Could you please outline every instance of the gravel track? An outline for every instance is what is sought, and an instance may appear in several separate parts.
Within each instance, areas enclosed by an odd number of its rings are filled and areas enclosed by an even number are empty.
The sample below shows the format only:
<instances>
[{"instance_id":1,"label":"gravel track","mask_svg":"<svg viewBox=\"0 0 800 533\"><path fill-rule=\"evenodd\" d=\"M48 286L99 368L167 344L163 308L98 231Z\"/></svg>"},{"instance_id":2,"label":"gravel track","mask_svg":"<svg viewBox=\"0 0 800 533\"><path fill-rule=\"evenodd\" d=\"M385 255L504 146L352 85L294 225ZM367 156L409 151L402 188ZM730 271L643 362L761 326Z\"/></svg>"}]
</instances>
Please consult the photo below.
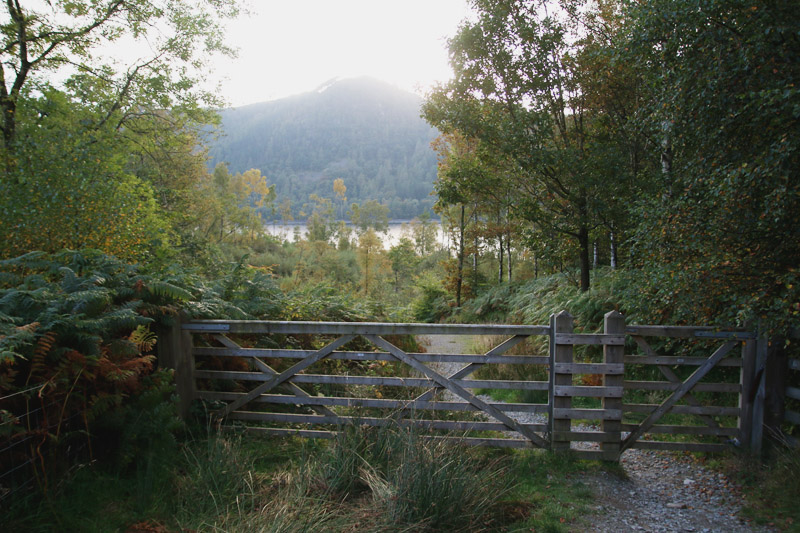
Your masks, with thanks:
<instances>
[{"instance_id":1,"label":"gravel track","mask_svg":"<svg viewBox=\"0 0 800 533\"><path fill-rule=\"evenodd\" d=\"M625 475L621 476L609 473L588 474L581 481L594 490L596 514L586 518L586 523L576 527L574 531L594 531L602 533L631 532L767 532L775 530L750 523L740 516L743 500L741 488L723 474L707 468L699 459L689 454L633 449L623 452L620 463ZM429 353L468 353L474 339L467 336L439 335L422 339ZM509 411L509 415L523 424L544 423L547 417L531 413ZM431 365L446 376L463 367L463 363L440 363ZM592 443L572 443L573 447L591 447ZM450 393L445 391L450 400L458 400ZM590 429L591 426L579 426L575 429Z\"/></svg>"}]
</instances>

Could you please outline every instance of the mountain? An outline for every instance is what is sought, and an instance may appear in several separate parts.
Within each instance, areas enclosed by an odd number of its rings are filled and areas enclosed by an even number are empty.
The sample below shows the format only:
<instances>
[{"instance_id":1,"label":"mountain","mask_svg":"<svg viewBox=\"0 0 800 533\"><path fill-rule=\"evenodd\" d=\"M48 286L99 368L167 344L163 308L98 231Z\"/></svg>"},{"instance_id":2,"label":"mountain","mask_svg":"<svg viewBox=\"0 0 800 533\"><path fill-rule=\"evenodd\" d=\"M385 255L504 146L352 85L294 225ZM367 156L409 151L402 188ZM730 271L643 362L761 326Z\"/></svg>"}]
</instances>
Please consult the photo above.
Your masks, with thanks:
<instances>
[{"instance_id":1,"label":"mountain","mask_svg":"<svg viewBox=\"0 0 800 533\"><path fill-rule=\"evenodd\" d=\"M334 80L312 92L277 100L224 110L221 114L221 134L210 146L211 166L224 161L231 172L243 172L252 168L260 169L270 183L275 183L279 200L290 198L296 216L311 193L333 199L333 180L341 178L346 186L348 203L373 199L389 205L391 218L409 219L431 208L435 199L430 195L436 174L436 156L429 145L438 133L419 117L422 98L372 78Z\"/></svg>"}]
</instances>

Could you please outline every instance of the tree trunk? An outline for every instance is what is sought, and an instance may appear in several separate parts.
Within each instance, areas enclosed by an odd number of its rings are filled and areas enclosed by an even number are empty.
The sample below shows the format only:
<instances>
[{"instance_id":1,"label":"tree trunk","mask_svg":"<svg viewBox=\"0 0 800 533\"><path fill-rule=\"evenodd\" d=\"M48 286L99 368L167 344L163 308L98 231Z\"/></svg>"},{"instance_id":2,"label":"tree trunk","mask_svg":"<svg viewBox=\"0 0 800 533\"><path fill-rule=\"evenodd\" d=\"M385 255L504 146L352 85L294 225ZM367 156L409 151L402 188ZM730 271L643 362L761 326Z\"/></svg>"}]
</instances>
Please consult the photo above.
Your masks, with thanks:
<instances>
[{"instance_id":1,"label":"tree trunk","mask_svg":"<svg viewBox=\"0 0 800 533\"><path fill-rule=\"evenodd\" d=\"M582 292L588 291L590 287L590 263L589 240L589 232L586 225L580 225L578 238L580 250L580 273L581 277L580 288Z\"/></svg>"},{"instance_id":2,"label":"tree trunk","mask_svg":"<svg viewBox=\"0 0 800 533\"><path fill-rule=\"evenodd\" d=\"M456 287L456 305L459 309L461 306L461 296L463 284L463 273L465 249L465 228L466 224L465 217L465 206L461 205L459 236L458 261Z\"/></svg>"},{"instance_id":3,"label":"tree trunk","mask_svg":"<svg viewBox=\"0 0 800 533\"><path fill-rule=\"evenodd\" d=\"M499 252L498 256L499 262L498 283L502 283L504 274L504 246L503 235L501 234L498 239L499 245Z\"/></svg>"},{"instance_id":4,"label":"tree trunk","mask_svg":"<svg viewBox=\"0 0 800 533\"><path fill-rule=\"evenodd\" d=\"M508 265L507 269L508 273L508 281L511 282L512 280L512 264L511 241L511 233L509 232L506 237L506 243L508 259Z\"/></svg>"},{"instance_id":5,"label":"tree trunk","mask_svg":"<svg viewBox=\"0 0 800 533\"><path fill-rule=\"evenodd\" d=\"M614 232L612 230L609 234L610 246L610 263L611 269L616 269L617 265L617 251Z\"/></svg>"}]
</instances>

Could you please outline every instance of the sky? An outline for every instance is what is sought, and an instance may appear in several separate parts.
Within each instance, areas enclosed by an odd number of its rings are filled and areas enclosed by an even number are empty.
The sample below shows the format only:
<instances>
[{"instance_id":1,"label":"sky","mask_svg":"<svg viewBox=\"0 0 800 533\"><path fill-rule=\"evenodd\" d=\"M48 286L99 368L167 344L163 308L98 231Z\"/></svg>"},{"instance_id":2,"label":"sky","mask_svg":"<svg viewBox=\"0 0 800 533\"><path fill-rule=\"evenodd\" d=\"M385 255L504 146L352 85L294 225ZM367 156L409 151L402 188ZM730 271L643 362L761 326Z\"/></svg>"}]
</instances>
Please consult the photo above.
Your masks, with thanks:
<instances>
[{"instance_id":1,"label":"sky","mask_svg":"<svg viewBox=\"0 0 800 533\"><path fill-rule=\"evenodd\" d=\"M251 13L228 23L227 43L238 49L238 59L226 58L215 63L212 77L220 81L222 94L232 107L275 99L310 91L337 77L373 76L402 88L422 94L437 82L446 81L450 76L446 40L455 34L459 24L469 13L468 0L250 0L247 4Z\"/></svg>"}]
</instances>

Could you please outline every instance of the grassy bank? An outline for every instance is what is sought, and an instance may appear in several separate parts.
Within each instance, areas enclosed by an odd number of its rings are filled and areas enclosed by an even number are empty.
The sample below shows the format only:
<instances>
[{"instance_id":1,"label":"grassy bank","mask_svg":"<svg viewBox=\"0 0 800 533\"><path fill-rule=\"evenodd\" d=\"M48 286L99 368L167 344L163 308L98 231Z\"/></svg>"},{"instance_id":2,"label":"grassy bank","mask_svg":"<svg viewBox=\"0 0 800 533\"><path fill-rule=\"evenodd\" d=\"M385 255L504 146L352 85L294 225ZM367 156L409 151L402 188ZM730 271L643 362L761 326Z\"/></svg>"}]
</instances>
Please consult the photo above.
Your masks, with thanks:
<instances>
[{"instance_id":1,"label":"grassy bank","mask_svg":"<svg viewBox=\"0 0 800 533\"><path fill-rule=\"evenodd\" d=\"M470 531L569 531L589 509L592 493L575 475L602 467L534 450L511 452L463 447L449 443L426 439L411 429L350 427L333 442L308 441L213 433L187 440L162 457L153 456L123 470L105 465L84 465L49 494L16 501L4 518L3 530L104 532L251 531Z\"/></svg>"}]
</instances>

